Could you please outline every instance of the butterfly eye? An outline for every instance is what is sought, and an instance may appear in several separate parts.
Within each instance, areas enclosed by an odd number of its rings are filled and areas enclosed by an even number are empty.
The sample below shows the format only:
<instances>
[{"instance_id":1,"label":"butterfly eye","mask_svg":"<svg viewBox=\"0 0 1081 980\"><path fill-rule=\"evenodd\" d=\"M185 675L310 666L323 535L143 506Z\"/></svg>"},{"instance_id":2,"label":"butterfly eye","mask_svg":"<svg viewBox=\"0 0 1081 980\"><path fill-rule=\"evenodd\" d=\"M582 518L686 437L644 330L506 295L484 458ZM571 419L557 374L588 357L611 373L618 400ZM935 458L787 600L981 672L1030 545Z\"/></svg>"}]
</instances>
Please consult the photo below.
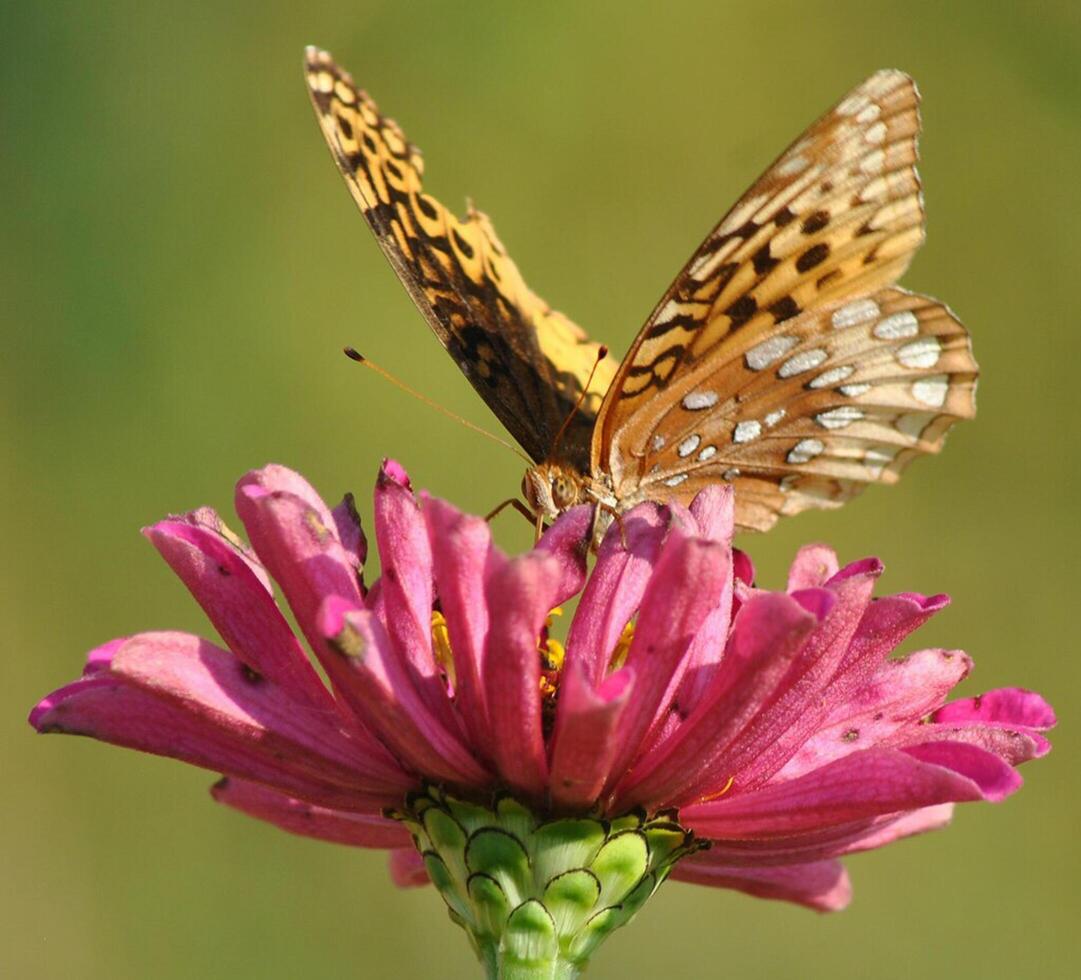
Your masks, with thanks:
<instances>
[{"instance_id":1,"label":"butterfly eye","mask_svg":"<svg viewBox=\"0 0 1081 980\"><path fill-rule=\"evenodd\" d=\"M553 478L551 485L553 502L559 510L567 509L577 501L577 489L573 482L564 476L560 475Z\"/></svg>"}]
</instances>

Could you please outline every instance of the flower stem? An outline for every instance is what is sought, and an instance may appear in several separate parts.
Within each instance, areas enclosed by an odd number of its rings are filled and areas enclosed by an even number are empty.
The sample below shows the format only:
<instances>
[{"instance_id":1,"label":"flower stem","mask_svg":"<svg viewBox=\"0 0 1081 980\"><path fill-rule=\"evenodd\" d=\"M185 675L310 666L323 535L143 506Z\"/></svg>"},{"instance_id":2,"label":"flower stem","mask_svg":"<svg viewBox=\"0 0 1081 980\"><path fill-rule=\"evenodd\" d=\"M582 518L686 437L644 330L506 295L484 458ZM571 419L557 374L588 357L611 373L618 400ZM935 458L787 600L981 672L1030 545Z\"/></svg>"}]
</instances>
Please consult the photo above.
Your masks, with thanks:
<instances>
[{"instance_id":1,"label":"flower stem","mask_svg":"<svg viewBox=\"0 0 1081 980\"><path fill-rule=\"evenodd\" d=\"M486 948L479 951L480 958L484 967L486 980L577 980L581 975L581 967L585 964L574 964L558 956L550 959L535 959L527 963L516 956L506 957L495 942Z\"/></svg>"}]
</instances>

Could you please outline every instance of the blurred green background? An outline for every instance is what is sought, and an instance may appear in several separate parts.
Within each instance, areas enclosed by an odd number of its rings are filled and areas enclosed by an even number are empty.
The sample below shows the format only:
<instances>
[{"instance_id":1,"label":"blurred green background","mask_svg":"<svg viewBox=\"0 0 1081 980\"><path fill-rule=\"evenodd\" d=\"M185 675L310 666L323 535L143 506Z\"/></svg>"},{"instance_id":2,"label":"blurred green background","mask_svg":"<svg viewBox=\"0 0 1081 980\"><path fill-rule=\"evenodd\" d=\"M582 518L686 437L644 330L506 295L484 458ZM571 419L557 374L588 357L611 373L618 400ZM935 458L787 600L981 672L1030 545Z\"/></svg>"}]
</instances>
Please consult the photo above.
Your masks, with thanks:
<instances>
[{"instance_id":1,"label":"blurred green background","mask_svg":"<svg viewBox=\"0 0 1081 980\"><path fill-rule=\"evenodd\" d=\"M923 157L930 237L904 284L947 300L971 328L983 372L979 419L958 429L942 459L917 464L897 489L873 490L840 512L794 518L749 546L766 584L781 585L786 560L801 542L825 538L849 558L875 552L889 565L885 588L951 592L955 605L922 632L924 645L964 646L978 661L966 692L1017 683L1046 692L1061 713L1055 753L1025 770L1028 787L1004 805L962 808L951 830L850 861L857 894L849 911L830 918L718 891L671 884L596 958L590 977L1068 977L1078 951L1079 639L1072 579L1077 564L1079 168L1081 141L1081 8L1076 4L671 2L663 4L337 2L307 4L17 3L6 0L1 33L3 354L0 363L4 653L0 711L5 792L0 875L0 976L52 978L475 977L478 968L433 891L395 891L380 856L296 839L213 805L206 792L213 775L82 740L34 737L23 718L35 699L79 673L86 649L116 635L154 627L206 630L199 611L137 532L162 514L210 503L231 516L231 485L248 468L275 460L301 469L329 499L354 488L366 503L380 456L399 456L419 484L481 513L519 485L519 461L359 370L339 353L350 342L453 409L488 427L495 424L428 331L377 250L334 169L307 102L299 64L304 43L328 46L425 151L431 191L456 207L469 194L490 214L532 286L620 353L703 233L802 127L876 67L897 66L915 74L924 94ZM508 516L497 527L506 547L523 547L529 533Z\"/></svg>"}]
</instances>

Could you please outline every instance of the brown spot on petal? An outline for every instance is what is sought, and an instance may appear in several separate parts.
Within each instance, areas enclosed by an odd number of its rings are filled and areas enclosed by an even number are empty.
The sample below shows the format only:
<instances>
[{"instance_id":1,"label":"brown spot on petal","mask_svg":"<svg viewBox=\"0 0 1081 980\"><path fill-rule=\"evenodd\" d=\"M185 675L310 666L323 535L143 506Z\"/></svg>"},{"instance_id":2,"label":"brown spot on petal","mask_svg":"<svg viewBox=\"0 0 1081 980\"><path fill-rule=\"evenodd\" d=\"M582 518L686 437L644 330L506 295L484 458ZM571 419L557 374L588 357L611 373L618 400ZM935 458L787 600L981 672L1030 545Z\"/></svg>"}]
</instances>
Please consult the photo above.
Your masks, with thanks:
<instances>
[{"instance_id":1,"label":"brown spot on petal","mask_svg":"<svg viewBox=\"0 0 1081 980\"><path fill-rule=\"evenodd\" d=\"M241 673L245 681L253 685L257 685L262 683L264 679L263 675L247 664L242 663L240 666Z\"/></svg>"}]
</instances>

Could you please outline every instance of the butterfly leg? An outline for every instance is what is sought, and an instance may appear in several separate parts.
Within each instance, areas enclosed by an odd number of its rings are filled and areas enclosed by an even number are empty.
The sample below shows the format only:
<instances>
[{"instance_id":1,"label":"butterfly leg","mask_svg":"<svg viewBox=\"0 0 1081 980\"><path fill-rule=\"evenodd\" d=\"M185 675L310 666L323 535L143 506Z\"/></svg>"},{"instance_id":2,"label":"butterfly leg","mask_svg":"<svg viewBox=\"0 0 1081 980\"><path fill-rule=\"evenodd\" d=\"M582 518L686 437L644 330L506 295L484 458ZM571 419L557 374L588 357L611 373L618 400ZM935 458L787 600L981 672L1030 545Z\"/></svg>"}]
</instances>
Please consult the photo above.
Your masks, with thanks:
<instances>
[{"instance_id":1,"label":"butterfly leg","mask_svg":"<svg viewBox=\"0 0 1081 980\"><path fill-rule=\"evenodd\" d=\"M535 515L522 501L516 498L508 498L502 502L485 515L485 521L489 523L505 509L510 506L524 517L530 524L534 523Z\"/></svg>"},{"instance_id":2,"label":"butterfly leg","mask_svg":"<svg viewBox=\"0 0 1081 980\"><path fill-rule=\"evenodd\" d=\"M621 513L609 504L599 501L596 505L598 516L602 514L609 518L602 526L600 520L595 523L604 527L609 526L613 521L616 525L620 535L621 547L625 552L627 549L627 539L625 525ZM595 541L597 538L596 529L594 535Z\"/></svg>"}]
</instances>

